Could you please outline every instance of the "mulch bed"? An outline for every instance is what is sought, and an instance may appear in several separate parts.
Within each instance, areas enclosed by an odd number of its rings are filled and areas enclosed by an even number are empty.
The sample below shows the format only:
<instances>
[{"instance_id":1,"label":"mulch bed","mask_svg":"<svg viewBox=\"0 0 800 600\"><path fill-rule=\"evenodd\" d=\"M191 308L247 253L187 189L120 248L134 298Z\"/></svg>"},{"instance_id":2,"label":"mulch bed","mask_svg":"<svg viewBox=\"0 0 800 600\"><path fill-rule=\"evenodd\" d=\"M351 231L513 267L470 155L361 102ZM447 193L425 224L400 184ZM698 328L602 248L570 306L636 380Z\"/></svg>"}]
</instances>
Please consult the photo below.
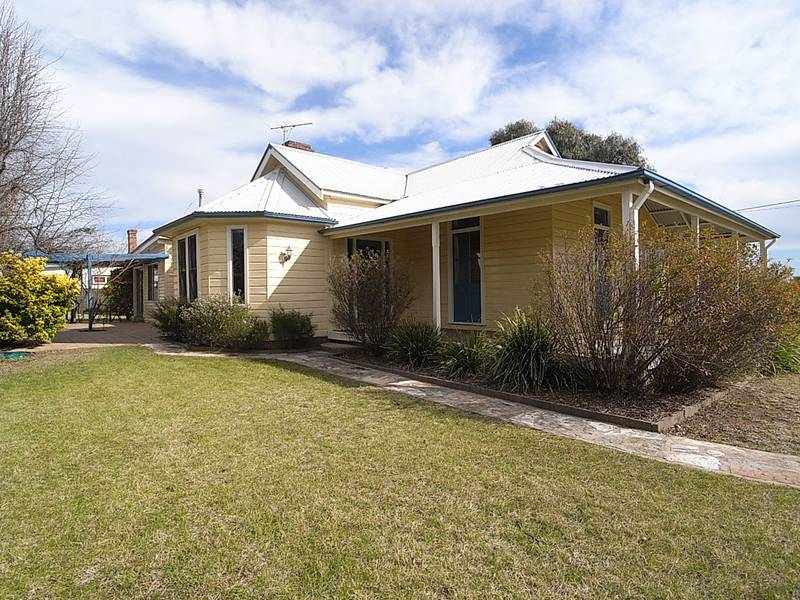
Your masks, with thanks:
<instances>
[{"instance_id":1,"label":"mulch bed","mask_svg":"<svg viewBox=\"0 0 800 600\"><path fill-rule=\"evenodd\" d=\"M691 394L675 394L641 397L578 391L549 391L543 390L537 394L526 397L583 409L607 415L614 415L626 418L655 423L672 415L686 407L709 401L719 390L709 389ZM378 367L408 370L380 356L375 356L358 349L354 349L339 356L356 362L372 364ZM448 380L447 376L433 369L423 369L418 372L422 375ZM497 389L483 381L462 380L458 382L487 388Z\"/></svg>"}]
</instances>

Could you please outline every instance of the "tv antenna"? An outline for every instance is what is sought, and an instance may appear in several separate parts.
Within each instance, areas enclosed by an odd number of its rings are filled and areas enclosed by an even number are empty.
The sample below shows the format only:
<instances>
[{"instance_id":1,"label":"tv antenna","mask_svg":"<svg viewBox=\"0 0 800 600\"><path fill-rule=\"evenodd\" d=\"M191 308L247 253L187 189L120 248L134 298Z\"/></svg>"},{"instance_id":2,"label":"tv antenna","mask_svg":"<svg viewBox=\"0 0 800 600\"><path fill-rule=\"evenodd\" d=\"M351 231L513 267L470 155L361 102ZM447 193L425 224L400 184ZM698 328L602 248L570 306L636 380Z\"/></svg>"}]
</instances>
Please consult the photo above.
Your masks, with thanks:
<instances>
[{"instance_id":1,"label":"tv antenna","mask_svg":"<svg viewBox=\"0 0 800 600\"><path fill-rule=\"evenodd\" d=\"M305 123L284 124L269 128L272 130L276 130L280 129L282 131L283 143L286 142L289 135L294 128L304 126L312 125L312 122L303 122Z\"/></svg>"}]
</instances>

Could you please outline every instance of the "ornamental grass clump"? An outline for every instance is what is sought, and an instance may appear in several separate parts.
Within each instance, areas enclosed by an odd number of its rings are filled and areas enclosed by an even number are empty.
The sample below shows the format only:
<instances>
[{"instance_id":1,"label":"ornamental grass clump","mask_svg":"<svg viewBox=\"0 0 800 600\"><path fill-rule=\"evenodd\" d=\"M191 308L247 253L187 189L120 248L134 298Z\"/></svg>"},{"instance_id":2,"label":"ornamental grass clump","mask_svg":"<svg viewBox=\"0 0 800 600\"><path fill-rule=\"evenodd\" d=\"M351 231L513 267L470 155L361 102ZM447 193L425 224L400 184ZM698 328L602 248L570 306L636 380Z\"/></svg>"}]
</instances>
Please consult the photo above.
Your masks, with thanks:
<instances>
[{"instance_id":1,"label":"ornamental grass clump","mask_svg":"<svg viewBox=\"0 0 800 600\"><path fill-rule=\"evenodd\" d=\"M567 372L559 354L558 341L555 332L539 318L530 313L517 308L512 315L506 316L497 323L497 331L489 376L492 382L502 389L522 394L536 392L545 387L553 388L565 385L568 381Z\"/></svg>"},{"instance_id":2,"label":"ornamental grass clump","mask_svg":"<svg viewBox=\"0 0 800 600\"><path fill-rule=\"evenodd\" d=\"M444 373L453 378L480 379L484 378L492 358L494 347L489 337L484 332L470 332L464 340L450 341L443 341L441 349L440 367Z\"/></svg>"},{"instance_id":3,"label":"ornamental grass clump","mask_svg":"<svg viewBox=\"0 0 800 600\"><path fill-rule=\"evenodd\" d=\"M388 357L392 360L404 366L414 369L430 367L438 363L442 344L441 332L434 325L416 320L405 320L396 326L390 334L386 349Z\"/></svg>"}]
</instances>

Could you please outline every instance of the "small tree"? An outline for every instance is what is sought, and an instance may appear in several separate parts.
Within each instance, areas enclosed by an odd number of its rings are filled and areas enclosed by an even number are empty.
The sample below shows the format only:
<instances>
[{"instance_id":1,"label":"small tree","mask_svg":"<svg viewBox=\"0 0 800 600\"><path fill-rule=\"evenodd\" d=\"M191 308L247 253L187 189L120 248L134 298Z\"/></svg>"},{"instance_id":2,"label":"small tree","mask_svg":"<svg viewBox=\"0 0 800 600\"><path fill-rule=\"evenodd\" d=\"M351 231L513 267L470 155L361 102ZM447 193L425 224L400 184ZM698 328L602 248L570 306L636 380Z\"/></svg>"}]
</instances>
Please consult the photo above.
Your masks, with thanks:
<instances>
[{"instance_id":1,"label":"small tree","mask_svg":"<svg viewBox=\"0 0 800 600\"><path fill-rule=\"evenodd\" d=\"M78 282L63 275L44 275L43 270L46 263L45 259L24 259L18 254L7 252L0 255L0 344L16 343L28 340L39 341L50 341L64 325L65 315L79 293Z\"/></svg>"},{"instance_id":2,"label":"small tree","mask_svg":"<svg viewBox=\"0 0 800 600\"><path fill-rule=\"evenodd\" d=\"M648 166L642 147L636 139L613 132L604 137L600 135L588 132L571 121L554 117L547 125L546 130L558 149L563 158L628 165ZM492 132L489 140L491 146L534 133L540 129L532 122L521 118Z\"/></svg>"},{"instance_id":3,"label":"small tree","mask_svg":"<svg viewBox=\"0 0 800 600\"><path fill-rule=\"evenodd\" d=\"M371 252L358 252L349 257L343 257L332 260L328 278L329 286L333 298L332 319L335 325L368 348L373 353L381 352L391 332L396 326L413 300L413 291L409 275L392 261L382 255Z\"/></svg>"},{"instance_id":4,"label":"small tree","mask_svg":"<svg viewBox=\"0 0 800 600\"><path fill-rule=\"evenodd\" d=\"M506 125L493 131L489 139L491 147L492 146L521 137L534 133L538 130L535 124L531 121L524 119L519 120L507 123Z\"/></svg>"}]
</instances>

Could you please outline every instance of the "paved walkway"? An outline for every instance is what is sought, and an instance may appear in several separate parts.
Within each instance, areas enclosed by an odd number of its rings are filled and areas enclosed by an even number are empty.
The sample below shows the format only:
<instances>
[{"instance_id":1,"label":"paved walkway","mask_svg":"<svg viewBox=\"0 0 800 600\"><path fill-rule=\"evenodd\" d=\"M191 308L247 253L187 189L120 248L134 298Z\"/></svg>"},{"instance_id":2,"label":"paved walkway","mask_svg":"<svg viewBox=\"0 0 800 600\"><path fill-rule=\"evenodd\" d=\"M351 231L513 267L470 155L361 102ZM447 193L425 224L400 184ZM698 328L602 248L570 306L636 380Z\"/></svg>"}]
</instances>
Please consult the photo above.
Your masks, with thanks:
<instances>
[{"instance_id":1,"label":"paved walkway","mask_svg":"<svg viewBox=\"0 0 800 600\"><path fill-rule=\"evenodd\" d=\"M162 340L157 329L149 323L143 322L122 321L111 324L95 323L92 331L88 331L88 323L69 324L57 334L51 343L41 345L27 349L35 352L124 345L150 345L159 344Z\"/></svg>"},{"instance_id":2,"label":"paved walkway","mask_svg":"<svg viewBox=\"0 0 800 600\"><path fill-rule=\"evenodd\" d=\"M455 390L381 371L375 368L362 367L338 360L326 352L313 352L258 355L262 358L291 362L435 403L542 431L666 462L684 465L708 471L800 488L800 457L766 452L627 428L583 418L566 415L469 392ZM163 346L155 350L165 353L181 353L174 348Z\"/></svg>"}]
</instances>

